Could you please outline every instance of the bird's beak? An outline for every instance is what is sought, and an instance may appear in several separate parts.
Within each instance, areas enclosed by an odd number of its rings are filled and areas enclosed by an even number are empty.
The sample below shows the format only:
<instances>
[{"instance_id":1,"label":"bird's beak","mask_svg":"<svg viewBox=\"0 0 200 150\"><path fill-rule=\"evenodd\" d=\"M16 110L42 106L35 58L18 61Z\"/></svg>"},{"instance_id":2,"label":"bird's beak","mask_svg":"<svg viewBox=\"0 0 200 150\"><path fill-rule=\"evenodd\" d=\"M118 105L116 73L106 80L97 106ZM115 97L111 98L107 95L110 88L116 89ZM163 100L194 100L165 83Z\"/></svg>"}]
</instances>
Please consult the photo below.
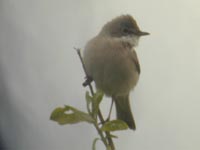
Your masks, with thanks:
<instances>
[{"instance_id":1,"label":"bird's beak","mask_svg":"<svg viewBox=\"0 0 200 150\"><path fill-rule=\"evenodd\" d=\"M150 35L150 33L141 31L140 30L137 34L140 36L143 36Z\"/></svg>"}]
</instances>

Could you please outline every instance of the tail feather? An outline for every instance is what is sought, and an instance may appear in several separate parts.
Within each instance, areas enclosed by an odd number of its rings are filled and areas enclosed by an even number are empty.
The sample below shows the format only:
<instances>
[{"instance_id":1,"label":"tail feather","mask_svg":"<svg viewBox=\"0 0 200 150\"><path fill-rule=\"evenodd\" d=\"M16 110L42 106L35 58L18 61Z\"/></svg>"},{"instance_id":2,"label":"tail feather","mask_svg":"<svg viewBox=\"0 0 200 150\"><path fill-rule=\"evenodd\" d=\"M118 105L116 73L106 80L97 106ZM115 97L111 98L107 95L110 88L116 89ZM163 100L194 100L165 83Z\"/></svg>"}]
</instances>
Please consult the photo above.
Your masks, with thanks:
<instances>
[{"instance_id":1,"label":"tail feather","mask_svg":"<svg viewBox=\"0 0 200 150\"><path fill-rule=\"evenodd\" d=\"M135 130L136 128L136 127L133 115L132 115L129 99L129 95L125 95L127 96L121 96L113 97L114 103L115 101L116 109L117 119L125 121L129 127L131 129Z\"/></svg>"}]
</instances>

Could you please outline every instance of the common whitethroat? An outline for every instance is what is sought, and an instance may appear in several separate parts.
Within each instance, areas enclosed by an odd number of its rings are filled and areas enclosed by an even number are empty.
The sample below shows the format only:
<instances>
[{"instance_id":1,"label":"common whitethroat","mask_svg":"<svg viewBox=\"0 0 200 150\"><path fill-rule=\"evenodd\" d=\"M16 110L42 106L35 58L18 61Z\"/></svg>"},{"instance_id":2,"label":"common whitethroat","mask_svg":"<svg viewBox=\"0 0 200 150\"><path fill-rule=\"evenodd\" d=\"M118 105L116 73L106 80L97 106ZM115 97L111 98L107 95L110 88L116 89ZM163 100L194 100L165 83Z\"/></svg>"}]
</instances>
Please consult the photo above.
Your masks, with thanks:
<instances>
[{"instance_id":1,"label":"common whitethroat","mask_svg":"<svg viewBox=\"0 0 200 150\"><path fill-rule=\"evenodd\" d=\"M102 91L108 96L112 97L112 100L115 102L117 118L124 121L128 124L129 128L135 130L136 128L135 122L132 114L129 99L129 95L130 91L134 88L138 81L140 73L140 66L136 52L134 48L138 45L139 39L142 36L149 35L149 33L141 31L133 17L129 15L123 15L116 18L105 24L98 35L93 38L86 44L83 55L83 58L86 69L90 79L94 80L97 89Z\"/></svg>"}]
</instances>

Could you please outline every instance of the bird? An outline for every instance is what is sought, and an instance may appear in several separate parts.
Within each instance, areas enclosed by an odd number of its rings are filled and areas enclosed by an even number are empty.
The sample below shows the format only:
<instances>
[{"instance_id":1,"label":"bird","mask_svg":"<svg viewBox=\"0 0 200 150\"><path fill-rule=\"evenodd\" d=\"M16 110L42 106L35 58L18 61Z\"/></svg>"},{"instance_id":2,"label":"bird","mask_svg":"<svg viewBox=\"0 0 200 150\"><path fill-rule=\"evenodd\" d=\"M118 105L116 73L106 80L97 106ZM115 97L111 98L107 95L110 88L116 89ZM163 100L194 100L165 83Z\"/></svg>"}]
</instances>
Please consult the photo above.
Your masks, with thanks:
<instances>
[{"instance_id":1,"label":"bird","mask_svg":"<svg viewBox=\"0 0 200 150\"><path fill-rule=\"evenodd\" d=\"M111 97L115 104L116 112L117 119L124 121L130 129L135 130L136 126L134 118L131 109L129 98L130 93L134 88L139 80L139 76L141 71L139 61L135 49L138 45L139 40L141 36L149 35L149 33L141 31L134 18L131 15L127 14L126 15L122 15L115 18L105 24L97 35L90 39L85 46L83 53L83 60L88 76L88 80L95 82L96 89L101 91L105 93L109 97Z\"/></svg>"}]
</instances>

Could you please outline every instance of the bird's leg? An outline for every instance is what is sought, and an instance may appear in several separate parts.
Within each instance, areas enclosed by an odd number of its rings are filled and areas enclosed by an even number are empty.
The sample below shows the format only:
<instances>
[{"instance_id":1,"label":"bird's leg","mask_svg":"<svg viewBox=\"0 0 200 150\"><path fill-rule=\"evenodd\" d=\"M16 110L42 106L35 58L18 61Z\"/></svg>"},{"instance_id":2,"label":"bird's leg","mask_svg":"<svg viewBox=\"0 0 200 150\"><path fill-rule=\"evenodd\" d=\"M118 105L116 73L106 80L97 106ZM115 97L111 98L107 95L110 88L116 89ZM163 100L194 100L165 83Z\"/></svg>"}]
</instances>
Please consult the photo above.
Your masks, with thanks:
<instances>
[{"instance_id":1,"label":"bird's leg","mask_svg":"<svg viewBox=\"0 0 200 150\"><path fill-rule=\"evenodd\" d=\"M112 98L111 106L110 107L109 114L107 118L104 122L99 123L99 125L102 124L102 125L107 122L110 121L111 114L114 101Z\"/></svg>"},{"instance_id":2,"label":"bird's leg","mask_svg":"<svg viewBox=\"0 0 200 150\"><path fill-rule=\"evenodd\" d=\"M107 117L106 122L110 120L112 109L114 101L112 97L112 100L109 112L108 119Z\"/></svg>"},{"instance_id":3,"label":"bird's leg","mask_svg":"<svg viewBox=\"0 0 200 150\"><path fill-rule=\"evenodd\" d=\"M90 84L93 80L92 77L88 76L86 76L85 79L86 79L82 85L85 87Z\"/></svg>"}]
</instances>

